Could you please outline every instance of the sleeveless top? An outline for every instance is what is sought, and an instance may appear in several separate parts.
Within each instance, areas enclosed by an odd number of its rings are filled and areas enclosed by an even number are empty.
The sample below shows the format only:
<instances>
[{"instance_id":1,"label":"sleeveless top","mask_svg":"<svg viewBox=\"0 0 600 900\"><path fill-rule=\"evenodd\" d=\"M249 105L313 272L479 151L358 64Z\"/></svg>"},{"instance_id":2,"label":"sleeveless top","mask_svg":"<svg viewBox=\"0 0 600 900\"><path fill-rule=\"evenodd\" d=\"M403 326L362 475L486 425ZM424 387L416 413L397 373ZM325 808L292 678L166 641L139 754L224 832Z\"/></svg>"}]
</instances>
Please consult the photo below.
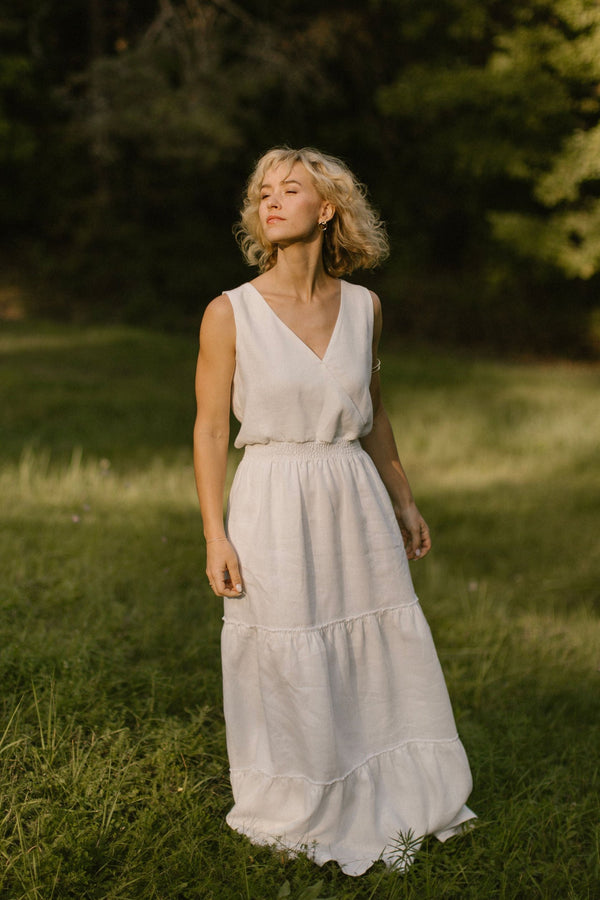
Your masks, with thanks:
<instances>
[{"instance_id":1,"label":"sleeveless top","mask_svg":"<svg viewBox=\"0 0 600 900\"><path fill-rule=\"evenodd\" d=\"M322 360L281 320L254 286L248 282L234 289L225 291L232 305L236 329L236 363L232 391L232 409L241 426L235 441L235 447L273 442L325 442L352 441L369 433L372 427L373 413L369 388L372 368L373 302L368 289L342 280L339 314L328 346Z\"/></svg>"}]
</instances>

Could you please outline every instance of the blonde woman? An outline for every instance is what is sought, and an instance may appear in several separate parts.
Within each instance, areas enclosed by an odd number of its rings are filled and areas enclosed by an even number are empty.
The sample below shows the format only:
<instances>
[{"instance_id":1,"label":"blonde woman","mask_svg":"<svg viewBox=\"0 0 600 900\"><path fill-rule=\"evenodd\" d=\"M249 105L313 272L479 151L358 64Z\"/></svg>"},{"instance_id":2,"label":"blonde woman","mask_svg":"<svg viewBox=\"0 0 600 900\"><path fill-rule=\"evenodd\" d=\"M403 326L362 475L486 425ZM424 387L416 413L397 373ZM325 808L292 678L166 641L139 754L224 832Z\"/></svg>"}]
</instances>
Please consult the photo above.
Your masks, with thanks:
<instances>
[{"instance_id":1,"label":"blonde woman","mask_svg":"<svg viewBox=\"0 0 600 900\"><path fill-rule=\"evenodd\" d=\"M388 254L384 229L354 176L341 161L312 149L274 149L262 156L250 178L237 236L248 262L259 267L259 276L211 301L202 320L196 384L195 469L207 548L207 574L212 589L225 603L222 649L225 719L234 803L226 822L253 842L308 853L319 865L332 858L350 875L360 875L379 859L403 869L412 853L398 855L398 847L410 834L413 852L424 835L433 834L444 841L474 815L464 804L471 790L471 778L431 636L413 589L408 561L425 557L431 546L428 528L413 499L381 398L377 349L382 325L380 299L367 289L341 279L356 269L373 267ZM226 525L222 519L231 405L241 426L234 445L246 448L231 489Z\"/></svg>"}]
</instances>

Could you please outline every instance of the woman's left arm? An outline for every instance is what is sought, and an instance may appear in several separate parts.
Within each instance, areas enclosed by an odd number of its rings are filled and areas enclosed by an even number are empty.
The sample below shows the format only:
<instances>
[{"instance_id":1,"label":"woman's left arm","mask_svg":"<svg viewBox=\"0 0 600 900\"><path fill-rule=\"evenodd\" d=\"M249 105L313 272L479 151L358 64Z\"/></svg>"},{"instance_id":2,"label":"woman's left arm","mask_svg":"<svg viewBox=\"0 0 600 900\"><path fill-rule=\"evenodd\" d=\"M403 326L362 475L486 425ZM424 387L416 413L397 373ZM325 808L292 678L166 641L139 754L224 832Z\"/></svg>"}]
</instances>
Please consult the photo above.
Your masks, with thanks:
<instances>
[{"instance_id":1,"label":"woman's left arm","mask_svg":"<svg viewBox=\"0 0 600 900\"><path fill-rule=\"evenodd\" d=\"M400 527L407 555L410 560L422 558L431 550L431 541L428 528L415 503L407 477L400 461L391 425L381 398L379 372L373 372L370 387L373 409L373 427L370 433L361 439L362 446L371 457L390 496L396 517ZM376 361L382 326L381 304L378 297L371 292L374 306L373 352L372 359Z\"/></svg>"}]
</instances>

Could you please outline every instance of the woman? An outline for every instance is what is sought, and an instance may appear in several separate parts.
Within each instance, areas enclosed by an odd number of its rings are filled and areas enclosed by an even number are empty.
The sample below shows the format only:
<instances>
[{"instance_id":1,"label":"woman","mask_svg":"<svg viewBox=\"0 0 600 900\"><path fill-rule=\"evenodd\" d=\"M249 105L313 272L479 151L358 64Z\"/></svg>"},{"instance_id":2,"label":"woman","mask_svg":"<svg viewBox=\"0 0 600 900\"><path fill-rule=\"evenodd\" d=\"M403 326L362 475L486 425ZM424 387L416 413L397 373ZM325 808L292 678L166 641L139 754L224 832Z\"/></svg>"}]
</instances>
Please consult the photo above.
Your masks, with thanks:
<instances>
[{"instance_id":1,"label":"woman","mask_svg":"<svg viewBox=\"0 0 600 900\"><path fill-rule=\"evenodd\" d=\"M195 469L207 548L207 572L212 591L226 601L222 645L225 719L234 803L227 823L255 843L306 851L319 865L334 858L347 874L359 875L378 859L403 868L426 833L446 839L474 815L464 804L472 787L468 763L456 731L446 689L430 634L413 589L407 561L425 557L431 547L428 529L414 502L380 396L377 348L382 325L380 301L371 291L339 279L359 267L372 267L387 254L386 236L360 185L341 161L314 150L273 149L261 158L249 181L238 236L245 255L262 272L255 279L214 299L202 320L196 384ZM234 444L246 448L231 489L226 527L223 521L230 402L241 427Z\"/></svg>"}]
</instances>

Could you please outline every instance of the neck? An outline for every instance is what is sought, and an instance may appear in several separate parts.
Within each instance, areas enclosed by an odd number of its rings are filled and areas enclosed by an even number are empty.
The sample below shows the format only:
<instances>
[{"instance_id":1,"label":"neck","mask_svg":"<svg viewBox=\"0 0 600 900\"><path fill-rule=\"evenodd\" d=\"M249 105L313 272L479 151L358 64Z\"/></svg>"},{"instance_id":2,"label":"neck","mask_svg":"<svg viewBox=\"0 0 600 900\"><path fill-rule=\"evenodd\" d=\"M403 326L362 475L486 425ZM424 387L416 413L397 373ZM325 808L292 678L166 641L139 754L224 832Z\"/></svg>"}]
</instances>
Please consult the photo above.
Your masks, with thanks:
<instances>
[{"instance_id":1,"label":"neck","mask_svg":"<svg viewBox=\"0 0 600 900\"><path fill-rule=\"evenodd\" d=\"M322 242L321 239L309 244L293 244L286 247L279 246L276 265L269 272L277 289L283 293L294 294L298 299L310 300L330 278L325 271L322 258Z\"/></svg>"}]
</instances>

